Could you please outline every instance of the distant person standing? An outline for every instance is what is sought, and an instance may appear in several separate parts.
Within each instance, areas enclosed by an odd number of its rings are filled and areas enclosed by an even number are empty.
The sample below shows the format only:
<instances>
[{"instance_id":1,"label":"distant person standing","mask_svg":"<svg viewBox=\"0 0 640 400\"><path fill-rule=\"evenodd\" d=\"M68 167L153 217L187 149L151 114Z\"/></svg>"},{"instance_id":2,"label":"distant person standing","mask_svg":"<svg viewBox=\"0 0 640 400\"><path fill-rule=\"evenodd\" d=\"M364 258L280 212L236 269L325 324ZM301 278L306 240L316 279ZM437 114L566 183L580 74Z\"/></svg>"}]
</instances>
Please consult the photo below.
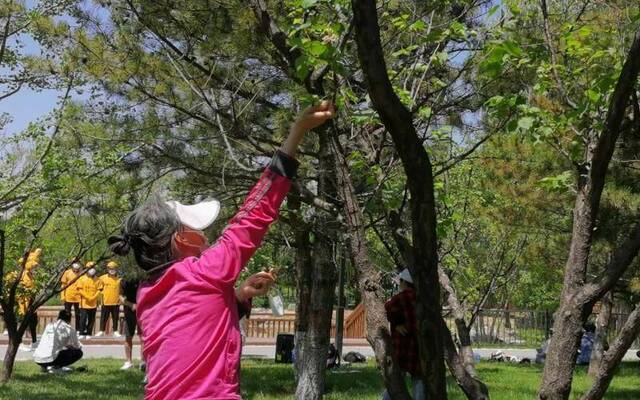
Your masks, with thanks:
<instances>
[{"instance_id":1,"label":"distant person standing","mask_svg":"<svg viewBox=\"0 0 640 400\"><path fill-rule=\"evenodd\" d=\"M596 328L594 323L587 323L584 327L584 332L581 340L579 354L577 358L577 365L587 365L590 363L591 355L595 341L595 332Z\"/></svg>"},{"instance_id":2,"label":"distant person standing","mask_svg":"<svg viewBox=\"0 0 640 400\"><path fill-rule=\"evenodd\" d=\"M72 370L67 367L82 358L83 354L79 340L76 331L69 324L71 320L71 314L65 310L60 310L56 321L47 325L44 331L40 342L33 355L33 359L41 368L43 372L56 373L69 372Z\"/></svg>"},{"instance_id":3,"label":"distant person standing","mask_svg":"<svg viewBox=\"0 0 640 400\"><path fill-rule=\"evenodd\" d=\"M91 261L86 263L85 267L88 269L87 274L78 279L77 284L81 299L80 305L81 313L81 320L80 339L89 339L93 333L97 306L97 299L99 294L98 285L98 279L94 276L96 275L95 262Z\"/></svg>"},{"instance_id":4,"label":"distant person standing","mask_svg":"<svg viewBox=\"0 0 640 400\"><path fill-rule=\"evenodd\" d=\"M73 308L75 319L75 327L76 331L80 332L80 300L81 300L77 285L78 278L81 274L81 263L76 259L72 264L71 268L67 269L62 276L61 281L62 288L64 289L61 294L65 310L71 313L71 309Z\"/></svg>"},{"instance_id":5,"label":"distant person standing","mask_svg":"<svg viewBox=\"0 0 640 400\"><path fill-rule=\"evenodd\" d=\"M143 345L141 332L137 320L136 313L137 293L140 282L139 279L132 278L132 279L121 280L120 295L121 302L124 307L124 319L125 327L124 331L125 335L125 353L126 361L120 370L127 370L133 367L133 360L132 356L133 348L133 338L135 335L137 329L140 339L141 352L141 357L143 357ZM144 370L146 366L143 358L140 365L140 369Z\"/></svg>"},{"instance_id":6,"label":"distant person standing","mask_svg":"<svg viewBox=\"0 0 640 400\"><path fill-rule=\"evenodd\" d=\"M107 273L98 278L98 287L102 294L102 302L100 324L100 331L96 334L96 338L104 335L104 334L109 316L111 317L113 330L113 336L118 337L122 337L118 331L120 304L120 284L121 280L117 275L118 263L114 261L109 261L107 264Z\"/></svg>"},{"instance_id":7,"label":"distant person standing","mask_svg":"<svg viewBox=\"0 0 640 400\"><path fill-rule=\"evenodd\" d=\"M16 296L18 304L18 314L28 320L28 327L32 340L31 346L20 345L20 349L24 351L34 351L38 344L37 339L37 325L38 321L37 312L33 313L27 317L27 311L31 306L35 295L36 287L34 271L40 264L40 259L42 250L39 248L28 254L26 262L21 258L19 261L19 268L22 269L19 286L19 295ZM21 267L24 261L24 268Z\"/></svg>"},{"instance_id":8,"label":"distant person standing","mask_svg":"<svg viewBox=\"0 0 640 400\"><path fill-rule=\"evenodd\" d=\"M421 370L418 350L417 333L417 323L415 314L416 298L411 275L408 269L404 269L399 275L399 282L400 292L393 296L390 300L385 303L385 308L388 320L391 326L392 347L394 360L396 361L400 369L411 376L414 400L425 400L424 383L421 376ZM385 391L383 396L384 400L391 400L390 395Z\"/></svg>"}]
</instances>

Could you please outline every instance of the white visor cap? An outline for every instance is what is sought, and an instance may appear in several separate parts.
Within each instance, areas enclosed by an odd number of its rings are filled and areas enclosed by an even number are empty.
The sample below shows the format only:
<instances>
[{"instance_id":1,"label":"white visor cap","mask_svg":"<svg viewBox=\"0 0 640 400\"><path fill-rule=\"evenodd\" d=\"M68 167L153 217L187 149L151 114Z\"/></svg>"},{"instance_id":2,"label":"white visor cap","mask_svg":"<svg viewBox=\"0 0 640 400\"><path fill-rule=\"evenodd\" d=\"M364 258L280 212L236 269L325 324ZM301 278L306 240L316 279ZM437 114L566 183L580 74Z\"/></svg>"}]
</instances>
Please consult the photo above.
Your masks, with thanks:
<instances>
[{"instance_id":1,"label":"white visor cap","mask_svg":"<svg viewBox=\"0 0 640 400\"><path fill-rule=\"evenodd\" d=\"M408 269L404 269L398 275L400 279L412 284L413 284L413 280L410 273Z\"/></svg>"},{"instance_id":2,"label":"white visor cap","mask_svg":"<svg viewBox=\"0 0 640 400\"><path fill-rule=\"evenodd\" d=\"M177 201L170 201L166 202L177 214L181 223L189 228L197 230L204 230L214 222L219 215L220 207L220 202L216 200L207 200L191 205L184 205Z\"/></svg>"}]
</instances>

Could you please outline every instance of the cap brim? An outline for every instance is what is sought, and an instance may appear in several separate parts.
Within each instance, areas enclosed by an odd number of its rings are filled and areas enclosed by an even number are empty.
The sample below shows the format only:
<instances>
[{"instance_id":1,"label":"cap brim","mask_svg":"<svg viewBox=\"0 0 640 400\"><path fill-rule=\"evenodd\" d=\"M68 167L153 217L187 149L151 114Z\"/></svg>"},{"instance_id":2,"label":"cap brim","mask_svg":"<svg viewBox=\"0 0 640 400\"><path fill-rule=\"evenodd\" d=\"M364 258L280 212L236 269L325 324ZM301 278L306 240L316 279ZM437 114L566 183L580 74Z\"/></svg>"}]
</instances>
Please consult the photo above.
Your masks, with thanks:
<instances>
[{"instance_id":1,"label":"cap brim","mask_svg":"<svg viewBox=\"0 0 640 400\"><path fill-rule=\"evenodd\" d=\"M398 274L399 279L403 280L409 283L413 284L413 280L408 269L405 269Z\"/></svg>"},{"instance_id":2,"label":"cap brim","mask_svg":"<svg viewBox=\"0 0 640 400\"><path fill-rule=\"evenodd\" d=\"M192 205L184 205L176 201L168 201L167 203L177 214L182 224L192 229L199 230L203 230L210 226L215 221L219 214L220 208L220 202L216 200L208 200Z\"/></svg>"}]
</instances>

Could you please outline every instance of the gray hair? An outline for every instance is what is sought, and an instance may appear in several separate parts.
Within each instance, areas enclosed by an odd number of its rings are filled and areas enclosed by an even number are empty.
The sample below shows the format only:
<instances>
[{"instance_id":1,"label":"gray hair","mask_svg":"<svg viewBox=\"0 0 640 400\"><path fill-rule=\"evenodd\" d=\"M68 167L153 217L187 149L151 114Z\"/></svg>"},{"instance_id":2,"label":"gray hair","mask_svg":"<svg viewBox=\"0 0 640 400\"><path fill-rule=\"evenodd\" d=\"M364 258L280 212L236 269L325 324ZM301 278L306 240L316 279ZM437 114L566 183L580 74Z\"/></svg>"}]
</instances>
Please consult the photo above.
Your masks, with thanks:
<instances>
[{"instance_id":1,"label":"gray hair","mask_svg":"<svg viewBox=\"0 0 640 400\"><path fill-rule=\"evenodd\" d=\"M132 250L139 267L146 271L170 263L172 259L171 248L171 240L174 233L179 230L181 224L175 211L156 195L146 203L131 213L124 221L120 235L110 237L108 241L111 251L120 256L126 256Z\"/></svg>"}]
</instances>

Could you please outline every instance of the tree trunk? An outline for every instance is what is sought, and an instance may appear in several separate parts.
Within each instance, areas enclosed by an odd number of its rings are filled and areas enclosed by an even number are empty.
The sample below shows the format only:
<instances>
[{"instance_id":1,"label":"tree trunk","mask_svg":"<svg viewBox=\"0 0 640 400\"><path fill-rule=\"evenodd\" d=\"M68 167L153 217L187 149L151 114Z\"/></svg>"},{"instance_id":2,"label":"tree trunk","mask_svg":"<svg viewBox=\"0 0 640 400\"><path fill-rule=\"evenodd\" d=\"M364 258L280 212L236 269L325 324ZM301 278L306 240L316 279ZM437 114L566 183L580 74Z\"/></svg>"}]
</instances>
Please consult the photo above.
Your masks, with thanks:
<instances>
[{"instance_id":1,"label":"tree trunk","mask_svg":"<svg viewBox=\"0 0 640 400\"><path fill-rule=\"evenodd\" d=\"M580 400L597 400L602 399L612 380L616 368L640 332L640 305L636 305L635 309L629 316L625 324L608 351L605 352L601 361L592 386L588 392Z\"/></svg>"},{"instance_id":2,"label":"tree trunk","mask_svg":"<svg viewBox=\"0 0 640 400\"><path fill-rule=\"evenodd\" d=\"M470 328L466 324L466 322L462 319L456 318L455 322L459 340L459 351L463 361L465 368L470 375L477 378L477 374L475 368L475 363L470 335Z\"/></svg>"},{"instance_id":3,"label":"tree trunk","mask_svg":"<svg viewBox=\"0 0 640 400\"><path fill-rule=\"evenodd\" d=\"M298 302L297 304L295 342L296 361L295 368L297 384L296 391L296 399L321 399L324 392L324 376L328 351L331 320L331 312L327 313L322 307L318 305L319 285L317 269L318 263L314 262L315 248L310 241L310 232L302 228L297 234L297 252L296 259Z\"/></svg>"},{"instance_id":4,"label":"tree trunk","mask_svg":"<svg viewBox=\"0 0 640 400\"><path fill-rule=\"evenodd\" d=\"M588 374L593 377L595 377L600 368L600 363L608 345L607 336L607 331L611 315L612 307L612 293L610 292L602 298L600 312L596 320L596 324L595 339L591 357L588 370Z\"/></svg>"},{"instance_id":5,"label":"tree trunk","mask_svg":"<svg viewBox=\"0 0 640 400\"><path fill-rule=\"evenodd\" d=\"M509 302L507 301L505 301L505 303L503 307L504 308L504 312L505 328L510 329L512 328L510 315L509 308Z\"/></svg>"},{"instance_id":6,"label":"tree trunk","mask_svg":"<svg viewBox=\"0 0 640 400\"><path fill-rule=\"evenodd\" d=\"M15 303L15 295L7 300L6 298L1 298L2 308L2 317L5 324L5 328L8 332L9 337L9 341L3 362L2 372L0 378L0 383L5 383L11 378L16 355L26 329L26 325L24 322L20 323L15 313L15 309L13 306ZM4 257L4 242L0 251Z\"/></svg>"},{"instance_id":7,"label":"tree trunk","mask_svg":"<svg viewBox=\"0 0 640 400\"><path fill-rule=\"evenodd\" d=\"M296 268L296 289L297 293L296 316L295 341L295 362L296 381L298 378L299 372L304 366L301 362L302 358L300 352L302 348L301 343L309 328L310 311L309 306L311 301L313 268L311 250L311 245L309 239L310 232L307 227L298 226L296 229L296 258L295 262Z\"/></svg>"},{"instance_id":8,"label":"tree trunk","mask_svg":"<svg viewBox=\"0 0 640 400\"><path fill-rule=\"evenodd\" d=\"M458 353L450 331L442 318L441 320L441 329L444 346L444 353L447 363L450 372L467 398L471 400L487 400L490 398L487 386L475 376L475 370L473 369L474 374L470 373L463 357Z\"/></svg>"},{"instance_id":9,"label":"tree trunk","mask_svg":"<svg viewBox=\"0 0 640 400\"><path fill-rule=\"evenodd\" d=\"M5 383L11 378L13 371L15 360L22 338L14 328L13 332L14 336L10 335L8 345L3 362L2 373L0 377L0 383Z\"/></svg>"},{"instance_id":10,"label":"tree trunk","mask_svg":"<svg viewBox=\"0 0 640 400\"><path fill-rule=\"evenodd\" d=\"M432 165L423 144L413 124L413 117L397 96L389 79L380 37L380 29L378 23L376 0L352 0L355 33L359 60L364 74L372 104L390 135L403 165L410 194L409 203L411 211L414 264L408 266L416 286L419 351L425 386L426 399L447 399L446 377L444 363L443 336L441 330L442 321L438 275L438 247L436 229L437 224Z\"/></svg>"},{"instance_id":11,"label":"tree trunk","mask_svg":"<svg viewBox=\"0 0 640 400\"><path fill-rule=\"evenodd\" d=\"M451 310L454 320L460 343L460 356L466 371L472 376L478 378L474 366L473 352L471 344L470 330L465 320L464 310L458 299L449 277L443 269L439 267L439 277L441 286L446 294L447 304ZM450 332L447 326L447 332ZM449 356L447 359L452 360ZM466 380L460 379L464 382Z\"/></svg>"},{"instance_id":12,"label":"tree trunk","mask_svg":"<svg viewBox=\"0 0 640 400\"><path fill-rule=\"evenodd\" d=\"M340 365L342 361L344 333L344 321L345 299L344 293L345 283L346 253L345 251L341 253L338 275L338 292L336 312L335 331L335 345L338 357L337 360Z\"/></svg>"},{"instance_id":13,"label":"tree trunk","mask_svg":"<svg viewBox=\"0 0 640 400\"><path fill-rule=\"evenodd\" d=\"M336 268L334 261L337 232L335 217L326 213L316 211L312 232L314 240L310 242L310 235L306 232L306 239L301 237L301 246L308 248L300 250L302 256L300 262L304 264L298 271L307 275L297 277L300 284L300 297L298 307L301 313L297 326L295 339L297 352L296 366L297 376L296 400L320 400L325 392L325 372L328 353L336 283ZM335 174L335 165L326 133L319 134L320 147L319 159L318 194L328 198L335 198L336 191Z\"/></svg>"},{"instance_id":14,"label":"tree trunk","mask_svg":"<svg viewBox=\"0 0 640 400\"><path fill-rule=\"evenodd\" d=\"M442 318L441 329L443 337L445 358L450 372L454 377L458 385L469 400L484 400L489 399L488 387L478 378L474 364L472 345L470 335L470 329L465 320L464 311L451 284L449 276L439 267L439 275L440 283L447 296L447 303L453 314L460 343L459 352L453 340L452 335L445 322Z\"/></svg>"},{"instance_id":15,"label":"tree trunk","mask_svg":"<svg viewBox=\"0 0 640 400\"><path fill-rule=\"evenodd\" d=\"M367 331L366 336L368 341L374 350L376 361L382 375L383 381L389 393L394 400L409 400L410 396L407 390L403 375L393 359L391 342L384 304L385 300L381 280L380 272L375 267L370 259L365 236L362 211L357 201L353 184L344 155L337 137L334 137L334 152L340 195L344 204L344 211L347 228L347 238L349 254L357 276L359 290L363 298Z\"/></svg>"},{"instance_id":16,"label":"tree trunk","mask_svg":"<svg viewBox=\"0 0 640 400\"><path fill-rule=\"evenodd\" d=\"M561 304L555 315L555 319L553 327L553 333L551 337L545 363L542 385L539 392L539 398L545 400L563 400L568 398L570 394L573 375L578 350L583 330L584 319L580 310L575 304Z\"/></svg>"},{"instance_id":17,"label":"tree trunk","mask_svg":"<svg viewBox=\"0 0 640 400\"><path fill-rule=\"evenodd\" d=\"M458 385L469 399L488 399L488 388L477 376L475 369L470 334L470 329L464 318L464 310L460 304L454 289L447 274L439 266L438 271L440 283L446 295L447 306L452 310L457 331L460 338L460 349L457 348L451 333L443 318L441 326L444 348L444 355L450 372L454 377ZM411 265L413 258L412 246L402 232L401 221L397 213L390 213L388 223L395 242L405 262Z\"/></svg>"},{"instance_id":18,"label":"tree trunk","mask_svg":"<svg viewBox=\"0 0 640 400\"><path fill-rule=\"evenodd\" d=\"M10 340L9 342L3 362L2 374L0 378L0 383L5 383L11 378L14 366L15 360L20 342L16 342L15 340Z\"/></svg>"},{"instance_id":19,"label":"tree trunk","mask_svg":"<svg viewBox=\"0 0 640 400\"><path fill-rule=\"evenodd\" d=\"M595 132L589 137L585 162L578 167L578 183L576 199L573 211L573 226L568 258L565 266L563 284L559 307L555 314L554 332L551 338L545 364L542 381L538 395L540 400L565 400L569 397L577 353L584 323L590 314L594 303L610 290L637 255L640 243L640 237L637 225L627 240L615 250L601 280L591 284L586 284L586 275L594 232L608 168L627 110L631 93L634 92L640 68L640 29L636 34L610 100L608 111L602 131L598 136Z\"/></svg>"}]
</instances>

